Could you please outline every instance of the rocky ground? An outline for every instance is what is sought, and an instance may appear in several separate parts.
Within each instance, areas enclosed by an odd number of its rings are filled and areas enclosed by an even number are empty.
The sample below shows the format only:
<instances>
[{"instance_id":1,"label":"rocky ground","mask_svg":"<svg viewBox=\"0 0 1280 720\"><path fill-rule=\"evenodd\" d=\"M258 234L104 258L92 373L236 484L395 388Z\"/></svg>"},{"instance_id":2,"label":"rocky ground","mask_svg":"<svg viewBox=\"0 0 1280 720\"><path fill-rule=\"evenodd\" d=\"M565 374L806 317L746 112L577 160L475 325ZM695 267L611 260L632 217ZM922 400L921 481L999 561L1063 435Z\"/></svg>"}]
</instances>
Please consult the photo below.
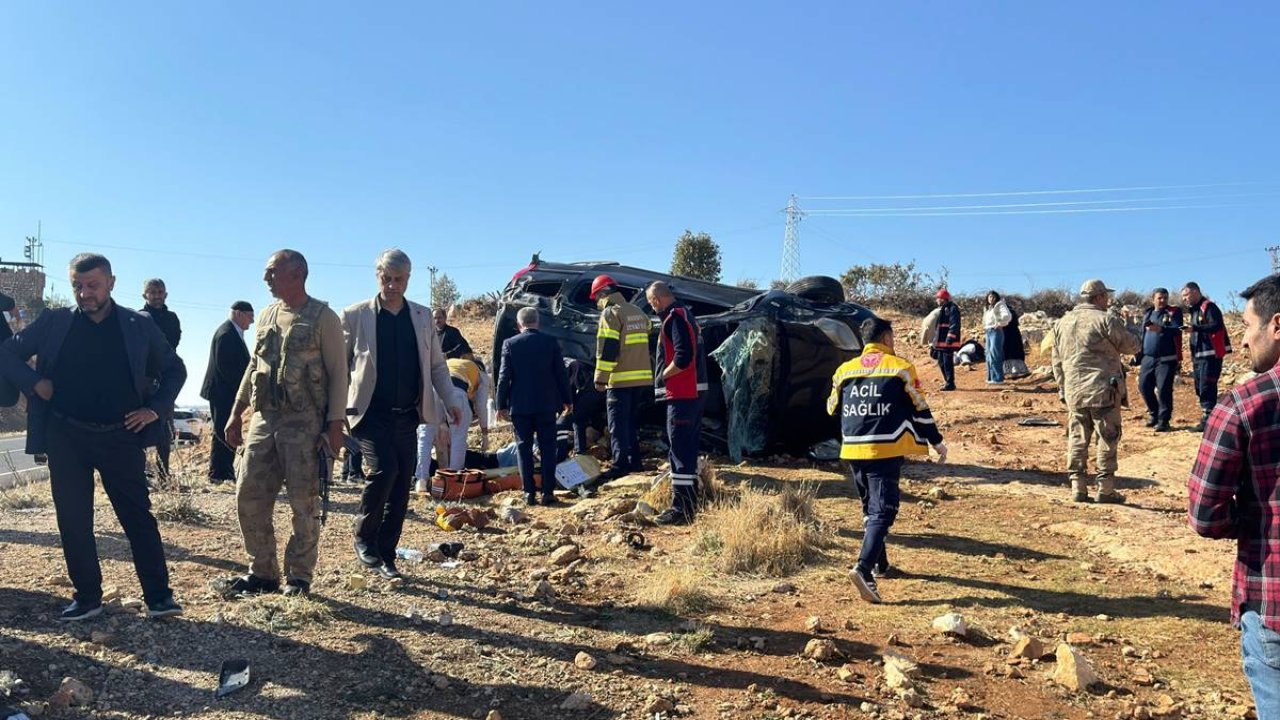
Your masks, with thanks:
<instances>
[{"instance_id":1,"label":"rocky ground","mask_svg":"<svg viewBox=\"0 0 1280 720\"><path fill-rule=\"evenodd\" d=\"M460 562L405 564L407 581L389 584L359 567L351 552L349 516L359 498L356 485L336 486L313 600L222 600L209 582L245 570L230 487L157 494L175 589L187 615L165 622L140 617L127 543L101 493L96 516L105 576L117 597L107 617L70 627L54 621L69 596L52 507L41 488L0 512L0 700L33 716L115 718L675 718L1242 718L1251 712L1228 610L1232 546L1197 539L1185 525L1185 479L1199 437L1186 430L1197 418L1189 382L1177 387L1176 433L1158 435L1142 427L1139 407L1127 413L1120 463L1125 507L1070 504L1063 475L1064 429L1017 425L1027 416L1065 422L1053 385L1035 377L991 390L982 371L959 371L960 392L928 394L952 451L949 464L918 462L907 465L903 507L889 545L899 576L881 581L884 605L863 604L845 576L861 538L858 506L836 464L779 458L736 466L717 460L719 481L725 488L811 486L822 555L786 576L727 574L716 570L717 550L702 527L643 530L648 546L638 550L620 542L627 511L648 487L646 476L610 485L599 499L525 510L524 521L448 533L434 526L426 499L416 500L402 546L422 549L446 539L466 543ZM212 696L220 663L231 657L252 662L250 687L218 701ZM941 382L925 354L913 352L928 390ZM483 348L488 328L476 323L463 328ZM275 519L282 534L289 525L283 504ZM513 499L499 496L482 502L499 508ZM186 458L194 475L201 458Z\"/></svg>"}]
</instances>

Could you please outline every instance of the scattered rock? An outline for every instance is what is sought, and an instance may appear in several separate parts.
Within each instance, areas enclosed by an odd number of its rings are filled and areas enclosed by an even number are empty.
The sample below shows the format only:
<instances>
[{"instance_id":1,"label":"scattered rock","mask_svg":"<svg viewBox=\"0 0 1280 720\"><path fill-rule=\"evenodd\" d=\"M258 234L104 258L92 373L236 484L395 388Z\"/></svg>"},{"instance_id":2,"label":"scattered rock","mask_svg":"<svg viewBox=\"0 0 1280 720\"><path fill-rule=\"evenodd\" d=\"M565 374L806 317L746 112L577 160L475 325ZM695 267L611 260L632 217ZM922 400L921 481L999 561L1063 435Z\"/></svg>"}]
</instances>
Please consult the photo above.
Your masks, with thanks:
<instances>
[{"instance_id":1,"label":"scattered rock","mask_svg":"<svg viewBox=\"0 0 1280 720\"><path fill-rule=\"evenodd\" d=\"M612 665L617 666L626 666L631 664L631 659L627 656L616 653L609 653L605 655L605 660Z\"/></svg>"},{"instance_id":2,"label":"scattered rock","mask_svg":"<svg viewBox=\"0 0 1280 720\"><path fill-rule=\"evenodd\" d=\"M1092 634L1081 632L1072 632L1067 634L1066 639L1066 643L1075 646L1089 646L1095 644L1096 639Z\"/></svg>"},{"instance_id":3,"label":"scattered rock","mask_svg":"<svg viewBox=\"0 0 1280 720\"><path fill-rule=\"evenodd\" d=\"M511 506L504 506L498 512L498 517L500 521L509 524L518 524L524 522L527 518L526 513L517 507Z\"/></svg>"},{"instance_id":4,"label":"scattered rock","mask_svg":"<svg viewBox=\"0 0 1280 720\"><path fill-rule=\"evenodd\" d=\"M820 617L816 616L809 616L805 623L805 630L811 633L820 633L824 631L823 623Z\"/></svg>"},{"instance_id":5,"label":"scattered rock","mask_svg":"<svg viewBox=\"0 0 1280 720\"><path fill-rule=\"evenodd\" d=\"M975 712L981 709L974 704L969 694L961 688L956 688L951 694L948 702L958 710L964 712Z\"/></svg>"},{"instance_id":6,"label":"scattered rock","mask_svg":"<svg viewBox=\"0 0 1280 720\"><path fill-rule=\"evenodd\" d=\"M57 691L49 698L49 706L59 710L88 705L93 701L94 695L92 690L82 682L74 678L66 677L62 681Z\"/></svg>"},{"instance_id":7,"label":"scattered rock","mask_svg":"<svg viewBox=\"0 0 1280 720\"><path fill-rule=\"evenodd\" d=\"M586 652L579 652L575 657L574 663L577 668L588 671L594 669L597 665L596 659Z\"/></svg>"},{"instance_id":8,"label":"scattered rock","mask_svg":"<svg viewBox=\"0 0 1280 720\"><path fill-rule=\"evenodd\" d=\"M899 693L899 699L909 707L916 708L922 708L926 705L924 698L914 687L910 687Z\"/></svg>"},{"instance_id":9,"label":"scattered rock","mask_svg":"<svg viewBox=\"0 0 1280 720\"><path fill-rule=\"evenodd\" d=\"M806 645L803 652L804 657L822 662L833 660L839 657L840 653L834 642L828 639L812 639Z\"/></svg>"},{"instance_id":10,"label":"scattered rock","mask_svg":"<svg viewBox=\"0 0 1280 720\"><path fill-rule=\"evenodd\" d=\"M345 584L347 589L354 592L362 591L368 589L368 581L366 577L362 575L351 575L346 580Z\"/></svg>"},{"instance_id":11,"label":"scattered rock","mask_svg":"<svg viewBox=\"0 0 1280 720\"><path fill-rule=\"evenodd\" d=\"M645 716L648 717L663 713L669 713L675 711L675 704L667 698L655 695L650 695L645 702Z\"/></svg>"},{"instance_id":12,"label":"scattered rock","mask_svg":"<svg viewBox=\"0 0 1280 720\"><path fill-rule=\"evenodd\" d=\"M1055 653L1057 665L1052 676L1053 681L1073 691L1084 691L1090 686L1100 681L1088 660L1072 646L1066 643L1060 643L1057 647Z\"/></svg>"},{"instance_id":13,"label":"scattered rock","mask_svg":"<svg viewBox=\"0 0 1280 720\"><path fill-rule=\"evenodd\" d=\"M532 589L530 594L537 598L541 598L545 600L553 600L556 595L554 588L547 580L544 579L537 582Z\"/></svg>"},{"instance_id":14,"label":"scattered rock","mask_svg":"<svg viewBox=\"0 0 1280 720\"><path fill-rule=\"evenodd\" d=\"M1132 646L1126 645L1122 647L1121 652L1122 656L1129 658L1136 658L1140 656L1139 650Z\"/></svg>"},{"instance_id":15,"label":"scattered rock","mask_svg":"<svg viewBox=\"0 0 1280 720\"><path fill-rule=\"evenodd\" d=\"M659 632L646 635L643 640L646 645L655 646L661 646L670 645L673 641L672 634Z\"/></svg>"},{"instance_id":16,"label":"scattered rock","mask_svg":"<svg viewBox=\"0 0 1280 720\"><path fill-rule=\"evenodd\" d=\"M103 630L93 630L90 635L90 642L101 645L111 645L115 643L116 637L113 633Z\"/></svg>"},{"instance_id":17,"label":"scattered rock","mask_svg":"<svg viewBox=\"0 0 1280 720\"><path fill-rule=\"evenodd\" d=\"M6 697L12 697L29 692L26 684L20 677L10 670L0 671L0 694Z\"/></svg>"},{"instance_id":18,"label":"scattered rock","mask_svg":"<svg viewBox=\"0 0 1280 720\"><path fill-rule=\"evenodd\" d=\"M1094 617L1097 621L1107 622L1111 620L1110 616L1106 614L1099 614Z\"/></svg>"},{"instance_id":19,"label":"scattered rock","mask_svg":"<svg viewBox=\"0 0 1280 720\"><path fill-rule=\"evenodd\" d=\"M444 691L449 689L450 685L449 679L443 675L434 675L432 682L437 691Z\"/></svg>"},{"instance_id":20,"label":"scattered rock","mask_svg":"<svg viewBox=\"0 0 1280 720\"><path fill-rule=\"evenodd\" d=\"M796 588L792 583L786 582L780 582L773 586L771 592L779 594L790 594L796 592Z\"/></svg>"},{"instance_id":21,"label":"scattered rock","mask_svg":"<svg viewBox=\"0 0 1280 720\"><path fill-rule=\"evenodd\" d=\"M837 677L843 682L847 683L851 682L858 677L852 665L846 664L837 669Z\"/></svg>"},{"instance_id":22,"label":"scattered rock","mask_svg":"<svg viewBox=\"0 0 1280 720\"><path fill-rule=\"evenodd\" d=\"M1132 677L1135 683L1139 685L1149 687L1154 685L1156 680L1152 673L1148 670L1144 668L1136 668L1132 674Z\"/></svg>"},{"instance_id":23,"label":"scattered rock","mask_svg":"<svg viewBox=\"0 0 1280 720\"><path fill-rule=\"evenodd\" d=\"M496 710L491 710L485 715L485 720L504 720L500 712Z\"/></svg>"},{"instance_id":24,"label":"scattered rock","mask_svg":"<svg viewBox=\"0 0 1280 720\"><path fill-rule=\"evenodd\" d=\"M579 559L581 555L576 545L569 544L560 547L551 553L550 559L552 564L561 567L566 566Z\"/></svg>"},{"instance_id":25,"label":"scattered rock","mask_svg":"<svg viewBox=\"0 0 1280 720\"><path fill-rule=\"evenodd\" d=\"M968 633L968 627L964 618L961 614L952 612L935 618L932 623L932 628L936 631L942 634L960 638L966 637Z\"/></svg>"},{"instance_id":26,"label":"scattered rock","mask_svg":"<svg viewBox=\"0 0 1280 720\"><path fill-rule=\"evenodd\" d=\"M450 612L445 611L440 614L438 621L439 625L446 627L453 625L453 617Z\"/></svg>"},{"instance_id":27,"label":"scattered rock","mask_svg":"<svg viewBox=\"0 0 1280 720\"><path fill-rule=\"evenodd\" d=\"M905 656L894 652L886 652L883 656L885 684L892 689L904 689L913 686L912 680L920 675L919 665Z\"/></svg>"},{"instance_id":28,"label":"scattered rock","mask_svg":"<svg viewBox=\"0 0 1280 720\"><path fill-rule=\"evenodd\" d=\"M936 486L930 489L927 493L927 497L933 500L938 501L947 500L950 496L942 487Z\"/></svg>"},{"instance_id":29,"label":"scattered rock","mask_svg":"<svg viewBox=\"0 0 1280 720\"><path fill-rule=\"evenodd\" d=\"M620 499L611 502L605 506L603 513L603 518L608 519L620 516L631 512L636 509L637 502L633 499Z\"/></svg>"},{"instance_id":30,"label":"scattered rock","mask_svg":"<svg viewBox=\"0 0 1280 720\"><path fill-rule=\"evenodd\" d=\"M858 627L856 623L850 619L846 619L843 623L844 630L849 631L857 631Z\"/></svg>"},{"instance_id":31,"label":"scattered rock","mask_svg":"<svg viewBox=\"0 0 1280 720\"><path fill-rule=\"evenodd\" d=\"M1009 655L1009 660L1013 661L1021 659L1032 660L1038 660L1046 654L1046 649L1042 641L1027 635L1022 635L1015 644Z\"/></svg>"},{"instance_id":32,"label":"scattered rock","mask_svg":"<svg viewBox=\"0 0 1280 720\"><path fill-rule=\"evenodd\" d=\"M588 693L584 691L578 691L571 694L563 701L559 707L563 710L574 711L584 711L590 709L592 704L592 696Z\"/></svg>"}]
</instances>

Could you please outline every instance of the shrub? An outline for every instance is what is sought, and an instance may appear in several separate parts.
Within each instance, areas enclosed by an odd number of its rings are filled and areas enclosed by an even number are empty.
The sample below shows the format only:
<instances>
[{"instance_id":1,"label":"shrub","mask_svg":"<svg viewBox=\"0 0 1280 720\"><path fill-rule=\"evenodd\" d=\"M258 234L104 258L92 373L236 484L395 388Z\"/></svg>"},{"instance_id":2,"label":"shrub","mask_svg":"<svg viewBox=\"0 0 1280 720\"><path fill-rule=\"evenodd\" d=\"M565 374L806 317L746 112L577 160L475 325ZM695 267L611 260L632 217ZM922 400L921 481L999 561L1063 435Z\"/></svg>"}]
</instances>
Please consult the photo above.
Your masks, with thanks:
<instances>
[{"instance_id":1,"label":"shrub","mask_svg":"<svg viewBox=\"0 0 1280 720\"><path fill-rule=\"evenodd\" d=\"M718 569L730 573L759 573L772 576L782 576L794 571L807 562L821 556L823 549L830 546L831 538L818 522L813 510L816 487L806 486L786 486L779 493L745 487L736 497L719 500L703 513L699 523L701 529L698 541L698 549L715 556Z\"/></svg>"},{"instance_id":2,"label":"shrub","mask_svg":"<svg viewBox=\"0 0 1280 720\"><path fill-rule=\"evenodd\" d=\"M717 608L720 603L709 593L705 590L705 578L699 573L689 567L669 566L657 570L643 580L643 585L636 597L637 603L642 607L660 610L679 615L691 613L702 613Z\"/></svg>"}]
</instances>

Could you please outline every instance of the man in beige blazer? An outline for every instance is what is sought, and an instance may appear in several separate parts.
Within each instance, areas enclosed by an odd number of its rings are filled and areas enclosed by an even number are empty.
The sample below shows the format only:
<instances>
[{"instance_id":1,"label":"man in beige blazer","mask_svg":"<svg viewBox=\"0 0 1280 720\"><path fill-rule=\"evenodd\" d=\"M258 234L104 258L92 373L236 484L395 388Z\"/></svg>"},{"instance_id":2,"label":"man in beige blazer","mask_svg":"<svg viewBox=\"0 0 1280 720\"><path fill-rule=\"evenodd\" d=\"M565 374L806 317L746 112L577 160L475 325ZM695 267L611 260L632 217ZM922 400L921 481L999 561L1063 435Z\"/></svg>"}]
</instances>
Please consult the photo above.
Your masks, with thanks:
<instances>
[{"instance_id":1,"label":"man in beige blazer","mask_svg":"<svg viewBox=\"0 0 1280 720\"><path fill-rule=\"evenodd\" d=\"M380 254L375 269L380 291L373 299L352 305L343 311L342 325L351 377L346 412L353 438L360 444L365 472L365 485L354 523L354 544L358 561L388 578L399 577L395 554L407 509L411 482L416 465L418 424L437 425L437 394L445 399L451 421L457 424L462 416L429 308L405 299L412 263L403 250L389 249Z\"/></svg>"}]
</instances>

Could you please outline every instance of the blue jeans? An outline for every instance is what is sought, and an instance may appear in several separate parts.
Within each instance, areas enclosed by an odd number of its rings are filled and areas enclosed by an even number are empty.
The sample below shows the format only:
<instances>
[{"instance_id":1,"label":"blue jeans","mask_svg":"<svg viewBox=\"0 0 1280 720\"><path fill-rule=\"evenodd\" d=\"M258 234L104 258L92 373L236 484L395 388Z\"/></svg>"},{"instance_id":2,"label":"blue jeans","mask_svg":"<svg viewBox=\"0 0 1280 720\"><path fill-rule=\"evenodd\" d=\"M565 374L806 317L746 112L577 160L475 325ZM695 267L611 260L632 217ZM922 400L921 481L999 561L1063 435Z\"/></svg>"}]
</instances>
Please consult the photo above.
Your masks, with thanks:
<instances>
[{"instance_id":1,"label":"blue jeans","mask_svg":"<svg viewBox=\"0 0 1280 720\"><path fill-rule=\"evenodd\" d=\"M1244 610L1240 616L1241 644L1244 671L1252 690L1259 720L1280 720L1280 633L1264 626L1258 613L1252 610Z\"/></svg>"},{"instance_id":2,"label":"blue jeans","mask_svg":"<svg viewBox=\"0 0 1280 720\"><path fill-rule=\"evenodd\" d=\"M986 351L985 360L987 368L987 380L993 382L1003 382L1004 378L1003 364L1004 360L1004 335L1003 328L986 329Z\"/></svg>"},{"instance_id":3,"label":"blue jeans","mask_svg":"<svg viewBox=\"0 0 1280 720\"><path fill-rule=\"evenodd\" d=\"M866 517L863 541L857 566L858 570L866 576L875 565L887 566L886 538L898 512L900 500L900 478L903 461L902 457L874 460L856 460L846 461Z\"/></svg>"}]
</instances>

